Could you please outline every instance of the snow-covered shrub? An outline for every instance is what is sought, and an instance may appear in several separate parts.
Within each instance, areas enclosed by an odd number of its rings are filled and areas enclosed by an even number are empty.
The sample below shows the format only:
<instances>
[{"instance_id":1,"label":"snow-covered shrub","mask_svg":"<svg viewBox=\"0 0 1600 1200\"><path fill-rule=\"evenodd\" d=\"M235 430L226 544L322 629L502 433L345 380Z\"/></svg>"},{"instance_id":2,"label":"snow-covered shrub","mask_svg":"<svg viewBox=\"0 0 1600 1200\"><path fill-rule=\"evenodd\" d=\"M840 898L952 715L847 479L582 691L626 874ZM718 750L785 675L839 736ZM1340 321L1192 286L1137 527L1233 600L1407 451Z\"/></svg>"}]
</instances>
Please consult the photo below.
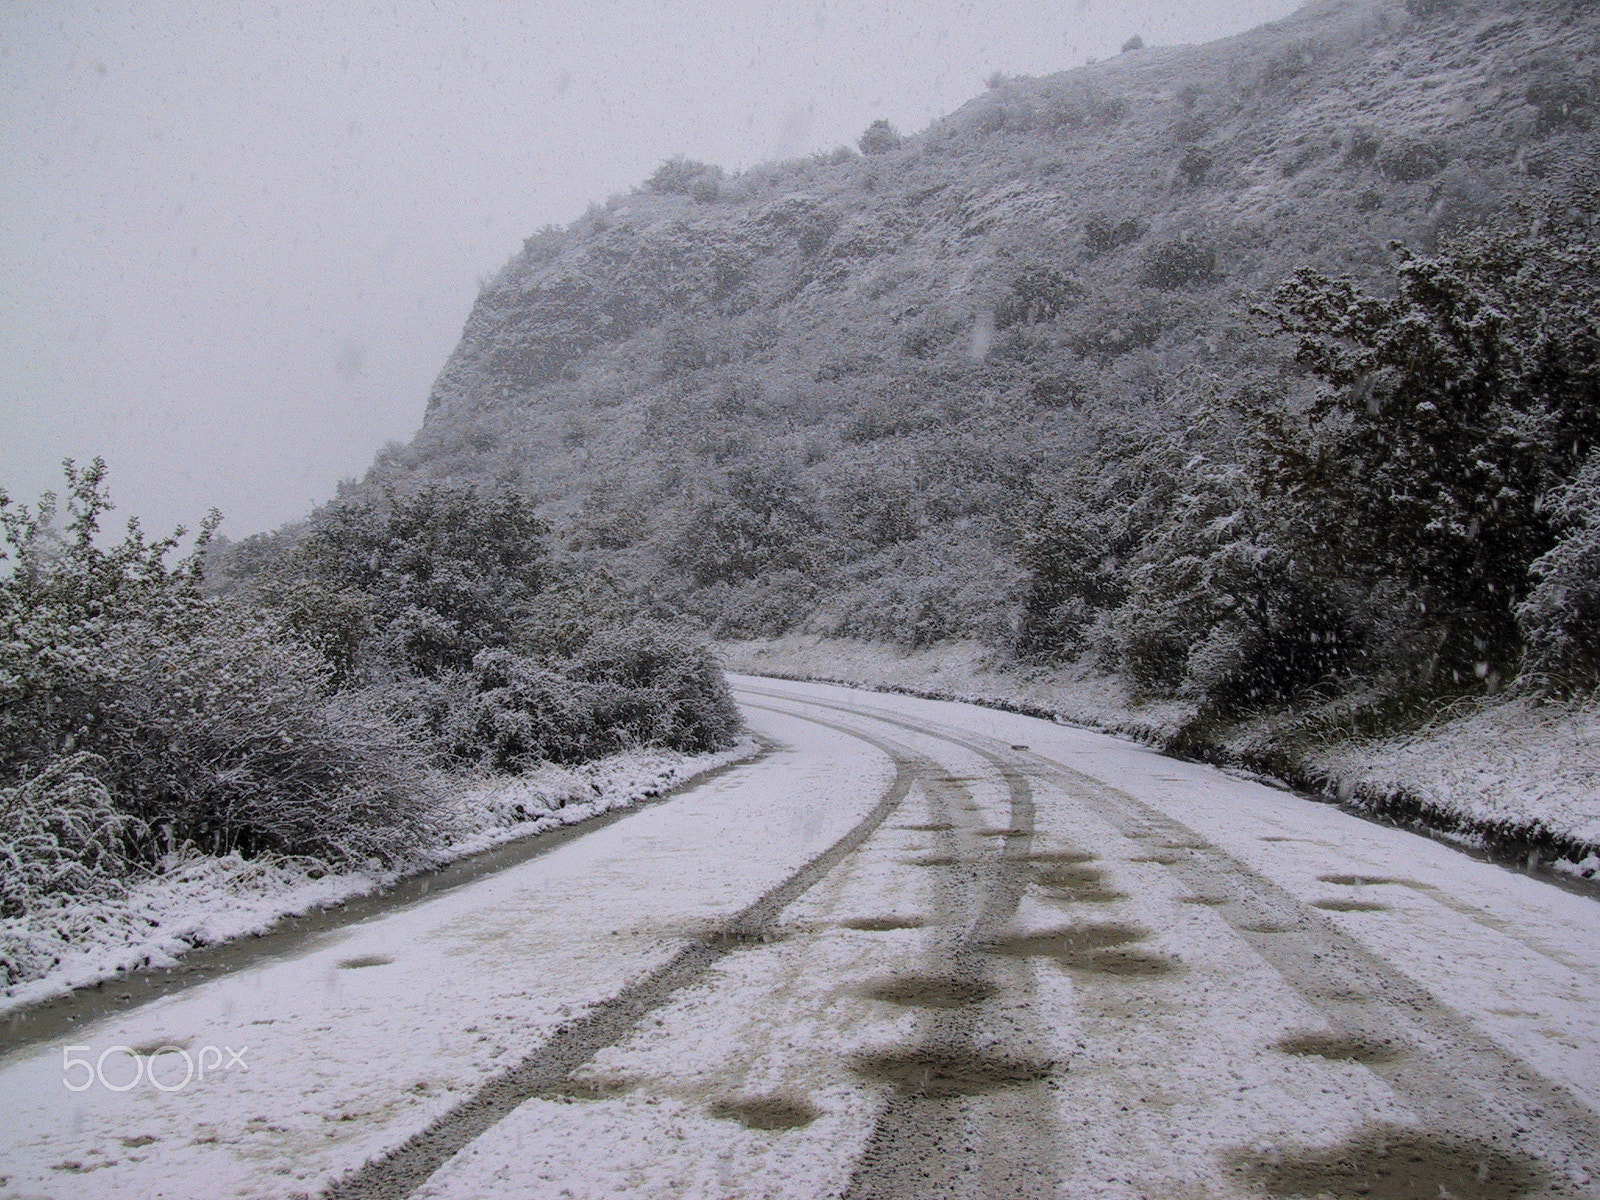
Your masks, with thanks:
<instances>
[{"instance_id":1,"label":"snow-covered shrub","mask_svg":"<svg viewBox=\"0 0 1600 1200\"><path fill-rule=\"evenodd\" d=\"M401 728L356 694L331 695L328 666L313 649L290 640L246 610L218 605L181 638L141 621L114 630L103 649L109 677L98 703L100 716L87 742L109 760L111 783L120 802L156 830L167 846L191 841L212 852L273 850L343 860L396 859L424 838L432 807L432 793L418 753Z\"/></svg>"},{"instance_id":2,"label":"snow-covered shrub","mask_svg":"<svg viewBox=\"0 0 1600 1200\"><path fill-rule=\"evenodd\" d=\"M467 669L480 648L513 644L529 604L545 585L548 528L522 496L509 492L483 496L474 489L431 485L408 497L390 493L377 500L340 498L315 514L305 543L279 565L281 598L271 588L263 589L262 599L285 605L290 625L321 646L330 641L344 655L347 640L364 636L359 657L371 673L426 675ZM329 594L309 605L309 583L316 583Z\"/></svg>"},{"instance_id":3,"label":"snow-covered shrub","mask_svg":"<svg viewBox=\"0 0 1600 1200\"><path fill-rule=\"evenodd\" d=\"M899 147L903 139L899 132L887 119L879 118L871 123L858 140L857 144L862 154L870 156L887 153Z\"/></svg>"},{"instance_id":4,"label":"snow-covered shrub","mask_svg":"<svg viewBox=\"0 0 1600 1200\"><path fill-rule=\"evenodd\" d=\"M594 756L597 741L604 733L597 723L596 700L591 687L574 682L538 662L499 648L479 652L470 675L474 689L451 709L442 730L449 757L456 762L474 763L507 772L527 770L542 761L571 762Z\"/></svg>"},{"instance_id":5,"label":"snow-covered shrub","mask_svg":"<svg viewBox=\"0 0 1600 1200\"><path fill-rule=\"evenodd\" d=\"M626 740L621 744L645 744L692 752L708 751L729 746L742 724L719 664L704 645L680 628L657 622L640 622L602 630L585 645L567 673L573 678L615 689L603 697L599 715Z\"/></svg>"},{"instance_id":6,"label":"snow-covered shrub","mask_svg":"<svg viewBox=\"0 0 1600 1200\"><path fill-rule=\"evenodd\" d=\"M1306 406L1259 406L1256 478L1262 504L1285 531L1287 548L1303 562L1326 562L1367 623L1394 633L1371 648L1373 666L1399 669L1410 647L1431 645L1406 687L1493 687L1521 658L1523 639L1517 609L1533 588L1530 566L1546 554L1550 586L1539 606L1549 605L1581 553L1582 538L1556 554L1557 529L1541 499L1572 480L1595 446L1600 420L1600 327L1596 323L1595 233L1587 214L1551 210L1507 232L1474 231L1447 240L1433 256L1416 256L1398 246L1397 293L1388 299L1366 294L1351 283L1303 270L1279 289L1266 313L1297 340L1296 359L1323 386ZM1534 619L1535 627L1553 631L1552 617Z\"/></svg>"},{"instance_id":7,"label":"snow-covered shrub","mask_svg":"<svg viewBox=\"0 0 1600 1200\"><path fill-rule=\"evenodd\" d=\"M46 897L65 893L80 896L114 892L126 873L129 836L137 830L137 823L117 807L101 778L107 765L95 755L79 752L53 760L35 775L14 787L0 787L0 917L18 917L36 909Z\"/></svg>"},{"instance_id":8,"label":"snow-covered shrub","mask_svg":"<svg viewBox=\"0 0 1600 1200\"><path fill-rule=\"evenodd\" d=\"M662 194L683 194L704 202L716 200L724 177L721 167L677 156L661 163L645 184L646 189Z\"/></svg>"},{"instance_id":9,"label":"snow-covered shrub","mask_svg":"<svg viewBox=\"0 0 1600 1200\"><path fill-rule=\"evenodd\" d=\"M381 689L383 703L430 745L438 763L448 766L478 766L506 772L527 771L542 762L577 763L628 748L653 746L696 753L728 746L742 724L718 665L707 649L680 629L649 620L601 627L571 659L543 660L494 647L477 654L470 672Z\"/></svg>"},{"instance_id":10,"label":"snow-covered shrub","mask_svg":"<svg viewBox=\"0 0 1600 1200\"><path fill-rule=\"evenodd\" d=\"M290 635L320 652L332 668L336 682L343 683L357 678L363 661L363 651L373 634L373 600L368 594L358 589L333 585L314 578L271 579L258 591L258 598L267 606Z\"/></svg>"},{"instance_id":11,"label":"snow-covered shrub","mask_svg":"<svg viewBox=\"0 0 1600 1200\"><path fill-rule=\"evenodd\" d=\"M1112 215L1094 214L1086 220L1084 228L1084 243L1089 251L1096 254L1106 253L1136 241L1146 233L1145 223L1136 217L1124 217L1118 221Z\"/></svg>"},{"instance_id":12,"label":"snow-covered shrub","mask_svg":"<svg viewBox=\"0 0 1600 1200\"><path fill-rule=\"evenodd\" d=\"M40 748L74 746L101 756L99 777L119 809L143 822L150 832L149 855L190 840L213 852L268 849L346 859L393 858L417 842L427 822L430 792L417 753L398 726L352 696L331 696L329 668L322 656L236 605L221 604L58 628L42 667L19 682L46 689L43 699L26 710L30 727L9 719L7 774L31 771L53 759Z\"/></svg>"},{"instance_id":13,"label":"snow-covered shrub","mask_svg":"<svg viewBox=\"0 0 1600 1200\"><path fill-rule=\"evenodd\" d=\"M1175 238L1153 245L1144 257L1139 282L1145 286L1169 291L1214 283L1217 277L1216 270L1217 255L1213 247L1184 238Z\"/></svg>"},{"instance_id":14,"label":"snow-covered shrub","mask_svg":"<svg viewBox=\"0 0 1600 1200\"><path fill-rule=\"evenodd\" d=\"M1600 451L1593 452L1571 484L1555 493L1546 501L1550 513L1563 527L1562 539L1530 567L1538 583L1517 610L1517 618L1527 644L1523 670L1530 678L1560 690L1592 684L1600 674Z\"/></svg>"},{"instance_id":15,"label":"snow-covered shrub","mask_svg":"<svg viewBox=\"0 0 1600 1200\"><path fill-rule=\"evenodd\" d=\"M1529 84L1525 92L1527 102L1538 110L1542 124L1549 127L1571 126L1580 129L1586 129L1591 123L1593 102L1593 80L1586 81L1567 70L1556 68L1547 68L1539 73Z\"/></svg>"},{"instance_id":16,"label":"snow-covered shrub","mask_svg":"<svg viewBox=\"0 0 1600 1200\"><path fill-rule=\"evenodd\" d=\"M56 497L46 496L36 512L0 496L6 543L15 568L0 580L0 784L27 787L49 778L61 756L81 751L99 756L94 776L116 810L140 824L133 849L150 859L187 841L213 852L275 850L344 859L395 858L420 839L429 819L430 795L420 758L399 727L353 697L331 697L332 668L319 652L287 635L282 624L240 602L209 599L201 593L200 558L209 524L195 553L170 570L163 560L181 535L148 543L133 521L123 542L104 550L96 541L99 517L111 506L103 488L104 463L80 471L69 464L65 530L57 529ZM93 792L81 766L59 785L81 798Z\"/></svg>"},{"instance_id":17,"label":"snow-covered shrub","mask_svg":"<svg viewBox=\"0 0 1600 1200\"><path fill-rule=\"evenodd\" d=\"M693 507L670 556L672 564L688 572L696 584L706 586L721 581L732 583L788 570L816 572L824 556L826 539L825 515L794 463L774 453L765 453L737 463L705 487L705 499Z\"/></svg>"},{"instance_id":18,"label":"snow-covered shrub","mask_svg":"<svg viewBox=\"0 0 1600 1200\"><path fill-rule=\"evenodd\" d=\"M1438 175L1451 159L1448 146L1437 138L1397 138L1385 143L1378 156L1378 165L1383 174L1398 182L1413 183Z\"/></svg>"},{"instance_id":19,"label":"snow-covered shrub","mask_svg":"<svg viewBox=\"0 0 1600 1200\"><path fill-rule=\"evenodd\" d=\"M736 582L718 581L685 597L682 603L685 611L702 619L715 636L735 638L777 636L797 626L811 613L820 590L816 578L791 569L760 578Z\"/></svg>"}]
</instances>

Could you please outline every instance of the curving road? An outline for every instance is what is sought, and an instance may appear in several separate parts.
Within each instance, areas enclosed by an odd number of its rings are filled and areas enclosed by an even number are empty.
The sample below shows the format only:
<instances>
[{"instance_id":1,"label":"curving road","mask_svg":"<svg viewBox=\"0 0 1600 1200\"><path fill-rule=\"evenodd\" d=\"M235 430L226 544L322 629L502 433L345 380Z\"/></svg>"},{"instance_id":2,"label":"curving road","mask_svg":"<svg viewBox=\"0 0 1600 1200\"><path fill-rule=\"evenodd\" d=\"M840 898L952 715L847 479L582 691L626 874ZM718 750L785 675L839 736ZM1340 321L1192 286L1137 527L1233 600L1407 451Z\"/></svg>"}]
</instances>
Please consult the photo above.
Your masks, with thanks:
<instances>
[{"instance_id":1,"label":"curving road","mask_svg":"<svg viewBox=\"0 0 1600 1200\"><path fill-rule=\"evenodd\" d=\"M736 677L738 696L767 753L659 804L452 892L315 935L207 983L9 1052L0 1061L0 1196L680 1197L1361 1197L1474 1200L1521 1196L1600 1196L1600 906L1585 898L1295 796L1098 735L979 708L809 684ZM105 1061L114 1086L132 1076L128 1047L175 1085L182 1057L161 1047L243 1049L244 1063L177 1087L65 1088L64 1057Z\"/></svg>"}]
</instances>

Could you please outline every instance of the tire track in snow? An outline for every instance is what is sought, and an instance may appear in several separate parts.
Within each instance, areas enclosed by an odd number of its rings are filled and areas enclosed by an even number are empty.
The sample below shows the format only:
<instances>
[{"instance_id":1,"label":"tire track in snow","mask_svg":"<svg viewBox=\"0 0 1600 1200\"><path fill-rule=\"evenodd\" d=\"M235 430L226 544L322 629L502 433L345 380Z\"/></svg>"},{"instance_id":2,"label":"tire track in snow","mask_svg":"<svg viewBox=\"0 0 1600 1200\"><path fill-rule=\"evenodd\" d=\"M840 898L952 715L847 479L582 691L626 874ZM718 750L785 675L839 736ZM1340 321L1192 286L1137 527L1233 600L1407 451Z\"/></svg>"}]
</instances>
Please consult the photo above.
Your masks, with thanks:
<instances>
[{"instance_id":1,"label":"tire track in snow","mask_svg":"<svg viewBox=\"0 0 1600 1200\"><path fill-rule=\"evenodd\" d=\"M1036 1070L1041 1076L1052 1064L992 1058L977 1052L980 1036L994 1016L979 1003L930 1010L920 1023L918 1042L903 1057L904 1066L844 1192L848 1200L872 1200L968 1193L976 1178L985 1195L1052 1196L1057 1146L1042 1078L1027 1078ZM999 997L1030 991L1027 964L1006 964L983 952L1014 914L1029 879L1026 864L1032 848L1035 812L1030 782L997 755L969 745L963 747L993 766L1006 786L1010 816L998 855L955 856L942 887L936 887L938 925L957 931L931 954L930 973L982 993L992 973L1006 972L1011 986L995 989ZM958 840L984 831L962 827L960 807L950 800L971 799L967 788L932 779L928 791L932 821L952 828L942 836L948 850L959 852ZM986 1086L985 1074L1005 1075L1009 1070L1016 1077L981 1099L968 1090ZM927 1075L917 1075L916 1060L920 1054L929 1064ZM1018 1029L1012 1042L1031 1039Z\"/></svg>"},{"instance_id":2,"label":"tire track in snow","mask_svg":"<svg viewBox=\"0 0 1600 1200\"><path fill-rule=\"evenodd\" d=\"M1401 1048L1401 1054L1364 1061L1430 1128L1471 1138L1507 1155L1531 1155L1550 1168L1545 1195L1590 1195L1574 1178L1600 1177L1600 1114L1498 1045L1469 1021L1321 913L1151 804L1037 753L1012 748L1013 762L1040 779L1051 780L1121 835L1135 841L1162 838L1180 858L1162 866L1192 890L1226 896L1214 911L1325 1020L1341 1042ZM841 712L946 741L983 754L982 740L887 710L844 704L741 685L737 691Z\"/></svg>"},{"instance_id":3,"label":"tire track in snow","mask_svg":"<svg viewBox=\"0 0 1600 1200\"><path fill-rule=\"evenodd\" d=\"M553 1092L570 1074L604 1048L626 1038L648 1014L671 1000L680 990L704 977L710 968L735 949L770 936L780 912L821 879L873 834L904 800L920 775L939 770L930 760L895 743L809 715L792 715L870 744L893 762L896 778L868 814L836 842L723 923L713 934L688 944L658 969L567 1025L516 1066L483 1084L472 1096L397 1147L327 1187L322 1194L325 1200L393 1200L410 1195L450 1158L530 1098Z\"/></svg>"}]
</instances>

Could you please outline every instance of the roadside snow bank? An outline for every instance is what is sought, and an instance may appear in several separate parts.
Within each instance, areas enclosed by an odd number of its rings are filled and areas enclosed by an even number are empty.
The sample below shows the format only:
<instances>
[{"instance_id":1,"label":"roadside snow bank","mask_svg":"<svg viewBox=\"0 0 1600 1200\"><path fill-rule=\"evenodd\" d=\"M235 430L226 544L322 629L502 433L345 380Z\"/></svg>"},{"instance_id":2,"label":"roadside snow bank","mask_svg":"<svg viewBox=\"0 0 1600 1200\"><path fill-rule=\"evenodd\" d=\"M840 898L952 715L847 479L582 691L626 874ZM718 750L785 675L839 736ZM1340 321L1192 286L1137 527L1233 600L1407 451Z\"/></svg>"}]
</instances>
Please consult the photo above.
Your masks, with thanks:
<instances>
[{"instance_id":1,"label":"roadside snow bank","mask_svg":"<svg viewBox=\"0 0 1600 1200\"><path fill-rule=\"evenodd\" d=\"M184 852L167 856L159 873L129 884L116 895L64 899L23 916L0 919L0 957L16 982L0 991L0 1014L139 968L169 966L190 949L265 932L283 918L297 916L384 889L400 880L506 843L590 819L665 793L757 752L756 742L744 737L730 750L698 755L655 749L633 750L572 767L549 764L521 775L454 781L455 795L441 822L438 842L402 868L332 871L319 860L268 854L246 859L234 854L220 857Z\"/></svg>"},{"instance_id":2,"label":"roadside snow bank","mask_svg":"<svg viewBox=\"0 0 1600 1200\"><path fill-rule=\"evenodd\" d=\"M1077 664L1047 667L1025 667L997 656L995 651L976 642L957 641L911 650L898 646L808 635L791 635L776 639L717 643L714 647L726 670L865 686L940 699L960 700L1043 715L1158 746L1167 745L1196 713L1193 704L1173 700L1135 705L1124 680Z\"/></svg>"},{"instance_id":3,"label":"roadside snow bank","mask_svg":"<svg viewBox=\"0 0 1600 1200\"><path fill-rule=\"evenodd\" d=\"M1550 837L1583 847L1600 847L1600 703L1541 703L1519 697L1508 701L1481 703L1404 737L1332 745L1308 750L1304 755L1305 767L1338 793L1376 802L1379 797L1403 795L1446 818L1460 820L1467 828L1525 842L1536 852ZM1600 860L1592 852L1582 865L1590 876L1600 867Z\"/></svg>"},{"instance_id":4,"label":"roadside snow bank","mask_svg":"<svg viewBox=\"0 0 1600 1200\"><path fill-rule=\"evenodd\" d=\"M1199 747L1197 752L1220 765L1270 770L1294 785L1391 819L1439 829L1504 853L1534 854L1567 873L1593 878L1600 874L1600 697L1568 704L1498 699L1458 708L1405 737L1310 744L1279 736L1273 721L1252 722L1218 744ZM1008 662L975 643L950 643L917 650L808 635L793 635L779 639L720 643L716 653L729 671L862 685L1031 713L1169 748L1196 716L1195 707L1177 701L1134 704L1124 681L1077 664L1035 669Z\"/></svg>"}]
</instances>

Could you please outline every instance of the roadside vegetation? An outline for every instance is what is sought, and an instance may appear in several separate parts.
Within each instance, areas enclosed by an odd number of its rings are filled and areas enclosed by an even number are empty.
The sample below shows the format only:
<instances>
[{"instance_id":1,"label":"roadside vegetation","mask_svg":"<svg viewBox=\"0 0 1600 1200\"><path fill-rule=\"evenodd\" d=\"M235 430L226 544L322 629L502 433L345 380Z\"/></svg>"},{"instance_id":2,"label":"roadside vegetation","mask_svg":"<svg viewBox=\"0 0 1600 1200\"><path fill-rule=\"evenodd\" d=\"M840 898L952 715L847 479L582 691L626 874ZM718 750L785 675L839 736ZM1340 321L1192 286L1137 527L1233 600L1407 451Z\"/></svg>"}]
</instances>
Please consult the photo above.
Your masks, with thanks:
<instances>
[{"instance_id":1,"label":"roadside vegetation","mask_svg":"<svg viewBox=\"0 0 1600 1200\"><path fill-rule=\"evenodd\" d=\"M740 723L718 668L705 649L680 629L642 617L609 588L551 562L545 528L521 498L440 487L372 502L334 501L296 532L254 539L219 555L214 513L193 537L149 538L134 519L114 544L102 528L111 506L103 461L66 468L66 488L29 507L0 494L6 573L0 580L0 920L23 920L89 897L110 897L139 879L202 856L307 860L324 868L399 867L449 833L444 796L465 774L526 771L547 762L579 763L632 747L701 752L729 746ZM20 937L0 930L0 983L39 972ZM207 585L207 565L220 566L219 587Z\"/></svg>"},{"instance_id":2,"label":"roadside vegetation","mask_svg":"<svg viewBox=\"0 0 1600 1200\"><path fill-rule=\"evenodd\" d=\"M65 491L30 508L0 497L7 560L0 595L0 919L123 881L179 852L394 864L438 836L443 779L588 761L633 745L696 751L727 745L738 722L716 666L685 628L729 642L794 635L888 644L905 653L974 642L1012 673L1090 673L1161 717L1162 744L1314 782L1332 747L1401 736L1491 705L1593 713L1600 676L1600 166L1592 131L1600 52L1593 13L1555 0L1463 0L1449 4L1310 5L1285 20L1211 46L1138 52L1046 78L1007 78L919 134L874 121L856 146L734 173L681 157L568 227L542 229L485 287L434 389L422 429L300 525L224 545L209 520L194 538L105 537L105 466L68 467Z\"/></svg>"},{"instance_id":3,"label":"roadside vegetation","mask_svg":"<svg viewBox=\"0 0 1600 1200\"><path fill-rule=\"evenodd\" d=\"M975 642L1005 671L1110 680L1130 707L1161 711L1162 745L1348 791L1321 763L1343 745L1403 738L1501 706L1543 719L1595 711L1597 624L1597 183L1593 93L1600 60L1594 11L1555 0L1309 5L1283 20L1205 47L1134 49L1109 61L1038 78L996 76L981 95L917 133L874 122L852 147L737 172L671 159L640 188L534 237L483 290L413 441L381 453L358 493L444 481L505 481L531 497L570 556L604 570L649 613L695 623L723 643L817 637L889 645L907 656Z\"/></svg>"},{"instance_id":4,"label":"roadside vegetation","mask_svg":"<svg viewBox=\"0 0 1600 1200\"><path fill-rule=\"evenodd\" d=\"M1294 362L1281 376L1199 398L1184 425L1131 431L1112 429L1067 482L1039 499L1027 523L1022 552L1029 574L1017 649L1037 661L1081 657L1122 673L1146 696L1190 698L1212 720L1293 702L1310 713L1355 697L1374 720L1445 700L1508 689L1562 697L1595 688L1600 585L1595 523L1600 446L1600 278L1596 276L1595 196L1583 205L1526 216L1511 229L1462 233L1425 256L1399 248L1393 287L1377 294L1311 270L1300 271L1256 308L1266 333L1289 341Z\"/></svg>"}]
</instances>

